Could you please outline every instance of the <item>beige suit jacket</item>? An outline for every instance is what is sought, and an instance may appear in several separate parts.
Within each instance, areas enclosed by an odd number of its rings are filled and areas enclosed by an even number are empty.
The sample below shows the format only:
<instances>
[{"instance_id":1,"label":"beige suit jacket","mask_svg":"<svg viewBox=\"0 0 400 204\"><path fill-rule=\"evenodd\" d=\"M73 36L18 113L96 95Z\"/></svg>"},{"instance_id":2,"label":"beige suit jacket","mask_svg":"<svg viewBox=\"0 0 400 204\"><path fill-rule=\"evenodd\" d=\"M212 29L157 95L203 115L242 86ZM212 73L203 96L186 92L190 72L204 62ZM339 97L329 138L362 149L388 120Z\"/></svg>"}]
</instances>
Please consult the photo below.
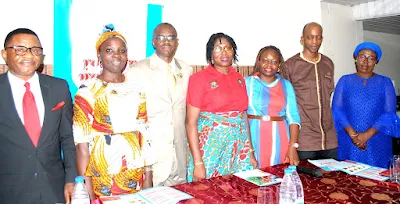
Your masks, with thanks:
<instances>
[{"instance_id":1,"label":"beige suit jacket","mask_svg":"<svg viewBox=\"0 0 400 204\"><path fill-rule=\"evenodd\" d=\"M173 179L182 182L186 182L188 146L185 126L186 108L186 97L189 78L193 71L192 67L180 60L174 59L175 65L176 87L173 95L169 93L166 74L166 64L161 62L157 55L153 54L152 56L136 63L129 67L126 74L132 80L136 80L143 84L147 101L147 108L149 120L149 133L152 140L152 145L156 155L157 163L153 165L153 183L157 185L164 182L171 175L175 175ZM173 167L173 161L176 157L176 167ZM173 172L174 168L177 171Z\"/></svg>"}]
</instances>

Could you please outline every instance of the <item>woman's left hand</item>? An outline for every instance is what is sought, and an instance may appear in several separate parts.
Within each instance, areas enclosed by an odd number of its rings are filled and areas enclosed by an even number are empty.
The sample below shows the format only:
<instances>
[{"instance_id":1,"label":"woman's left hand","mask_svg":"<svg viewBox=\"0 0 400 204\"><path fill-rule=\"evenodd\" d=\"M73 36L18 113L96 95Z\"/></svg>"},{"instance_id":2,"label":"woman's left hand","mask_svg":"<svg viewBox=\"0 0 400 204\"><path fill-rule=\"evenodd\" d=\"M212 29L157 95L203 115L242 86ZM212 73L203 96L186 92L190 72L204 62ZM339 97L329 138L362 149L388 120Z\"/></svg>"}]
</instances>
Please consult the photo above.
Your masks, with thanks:
<instances>
[{"instance_id":1,"label":"woman's left hand","mask_svg":"<svg viewBox=\"0 0 400 204\"><path fill-rule=\"evenodd\" d=\"M254 169L258 168L258 164L257 160L256 160L253 152L251 152L250 155L250 163L253 167Z\"/></svg>"},{"instance_id":2,"label":"woman's left hand","mask_svg":"<svg viewBox=\"0 0 400 204\"><path fill-rule=\"evenodd\" d=\"M288 150L286 154L285 162L287 162L288 159L291 165L296 165L296 167L299 163L299 157L297 151L298 150L294 147L289 146Z\"/></svg>"},{"instance_id":3,"label":"woman's left hand","mask_svg":"<svg viewBox=\"0 0 400 204\"><path fill-rule=\"evenodd\" d=\"M366 146L366 142L374 135L367 131L359 133L357 137L355 138L353 142L354 142L356 146L360 148L360 147L364 147Z\"/></svg>"}]
</instances>

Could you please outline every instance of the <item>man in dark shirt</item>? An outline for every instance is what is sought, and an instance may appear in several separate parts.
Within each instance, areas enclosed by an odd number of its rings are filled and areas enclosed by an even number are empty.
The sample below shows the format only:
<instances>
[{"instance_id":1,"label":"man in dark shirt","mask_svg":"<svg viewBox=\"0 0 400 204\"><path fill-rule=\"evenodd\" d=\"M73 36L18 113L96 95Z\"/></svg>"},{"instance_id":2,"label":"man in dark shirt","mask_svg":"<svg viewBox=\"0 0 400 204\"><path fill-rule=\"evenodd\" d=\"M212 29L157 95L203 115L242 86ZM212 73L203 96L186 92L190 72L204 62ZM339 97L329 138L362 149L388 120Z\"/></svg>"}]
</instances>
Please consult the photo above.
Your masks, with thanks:
<instances>
[{"instance_id":1,"label":"man in dark shirt","mask_svg":"<svg viewBox=\"0 0 400 204\"><path fill-rule=\"evenodd\" d=\"M299 160L311 159L332 158L337 158L337 137L333 121L331 109L331 98L334 88L334 63L326 56L318 52L323 40L322 27L317 23L313 22L305 25L303 29L303 34L301 37L301 42L303 46L303 51L290 58L283 64L280 72L282 76L290 81L294 88L297 102L301 118L301 127L298 140L298 144L289 144L298 147Z\"/></svg>"}]
</instances>

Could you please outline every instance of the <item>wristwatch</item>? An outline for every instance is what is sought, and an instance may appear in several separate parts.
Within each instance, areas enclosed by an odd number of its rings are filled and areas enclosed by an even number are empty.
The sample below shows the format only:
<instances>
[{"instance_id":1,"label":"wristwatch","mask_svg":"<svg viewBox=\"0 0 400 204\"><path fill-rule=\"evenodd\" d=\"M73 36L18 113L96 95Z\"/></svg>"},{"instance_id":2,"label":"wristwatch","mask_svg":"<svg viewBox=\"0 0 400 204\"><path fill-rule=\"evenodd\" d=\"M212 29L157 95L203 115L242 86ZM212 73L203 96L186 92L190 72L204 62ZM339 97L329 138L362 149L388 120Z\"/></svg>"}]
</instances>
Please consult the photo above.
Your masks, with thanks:
<instances>
[{"instance_id":1,"label":"wristwatch","mask_svg":"<svg viewBox=\"0 0 400 204\"><path fill-rule=\"evenodd\" d=\"M291 144L288 146L296 148L296 150L299 146L299 144L298 143L295 143Z\"/></svg>"}]
</instances>

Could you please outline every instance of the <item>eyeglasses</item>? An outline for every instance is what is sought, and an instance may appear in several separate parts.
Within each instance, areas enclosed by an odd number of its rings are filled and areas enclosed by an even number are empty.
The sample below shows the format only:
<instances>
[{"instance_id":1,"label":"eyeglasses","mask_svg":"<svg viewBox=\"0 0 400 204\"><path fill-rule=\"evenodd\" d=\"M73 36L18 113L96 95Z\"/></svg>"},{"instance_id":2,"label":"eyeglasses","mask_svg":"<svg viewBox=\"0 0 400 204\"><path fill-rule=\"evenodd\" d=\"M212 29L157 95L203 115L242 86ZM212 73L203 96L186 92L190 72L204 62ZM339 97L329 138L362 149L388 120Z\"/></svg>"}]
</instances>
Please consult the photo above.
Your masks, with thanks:
<instances>
[{"instance_id":1,"label":"eyeglasses","mask_svg":"<svg viewBox=\"0 0 400 204\"><path fill-rule=\"evenodd\" d=\"M159 35L160 36L155 36L157 37L153 38L160 42L164 42L162 41L166 40L170 42L174 42L173 41L177 40L177 36L171 35L167 36Z\"/></svg>"},{"instance_id":2,"label":"eyeglasses","mask_svg":"<svg viewBox=\"0 0 400 204\"><path fill-rule=\"evenodd\" d=\"M23 56L28 52L26 51L30 50L31 54L35 56L41 56L43 53L43 48L41 47L33 47L29 48L24 46L14 46L10 47L6 47L6 49L10 48L14 49L15 54L19 56Z\"/></svg>"},{"instance_id":3,"label":"eyeglasses","mask_svg":"<svg viewBox=\"0 0 400 204\"><path fill-rule=\"evenodd\" d=\"M376 62L376 58L372 56L360 55L358 55L357 59L361 62L365 62L367 59L367 63L370 64L374 64Z\"/></svg>"},{"instance_id":4,"label":"eyeglasses","mask_svg":"<svg viewBox=\"0 0 400 204\"><path fill-rule=\"evenodd\" d=\"M223 47L221 46L217 46L213 48L213 51L218 54L223 53L221 52L226 51L228 53L234 52L233 51L233 47L231 46L227 46Z\"/></svg>"}]
</instances>

